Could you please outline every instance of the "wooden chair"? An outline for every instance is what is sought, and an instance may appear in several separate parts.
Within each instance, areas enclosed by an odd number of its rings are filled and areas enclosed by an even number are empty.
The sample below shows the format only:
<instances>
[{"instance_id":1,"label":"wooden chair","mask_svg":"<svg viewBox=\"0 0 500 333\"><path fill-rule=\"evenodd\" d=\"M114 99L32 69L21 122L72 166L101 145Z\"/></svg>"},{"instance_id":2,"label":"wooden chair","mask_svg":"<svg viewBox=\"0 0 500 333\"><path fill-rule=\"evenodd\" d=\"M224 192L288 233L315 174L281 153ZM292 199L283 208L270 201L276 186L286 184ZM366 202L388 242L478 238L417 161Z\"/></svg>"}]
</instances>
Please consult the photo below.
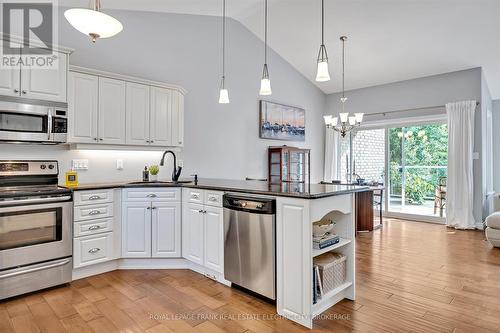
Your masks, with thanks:
<instances>
[{"instance_id":1,"label":"wooden chair","mask_svg":"<svg viewBox=\"0 0 500 333\"><path fill-rule=\"evenodd\" d=\"M434 214L436 214L438 209L439 209L439 213L440 217L443 217L443 213L445 209L446 201L446 191L447 179L446 177L442 177L439 179L439 183L435 190L434 209Z\"/></svg>"}]
</instances>

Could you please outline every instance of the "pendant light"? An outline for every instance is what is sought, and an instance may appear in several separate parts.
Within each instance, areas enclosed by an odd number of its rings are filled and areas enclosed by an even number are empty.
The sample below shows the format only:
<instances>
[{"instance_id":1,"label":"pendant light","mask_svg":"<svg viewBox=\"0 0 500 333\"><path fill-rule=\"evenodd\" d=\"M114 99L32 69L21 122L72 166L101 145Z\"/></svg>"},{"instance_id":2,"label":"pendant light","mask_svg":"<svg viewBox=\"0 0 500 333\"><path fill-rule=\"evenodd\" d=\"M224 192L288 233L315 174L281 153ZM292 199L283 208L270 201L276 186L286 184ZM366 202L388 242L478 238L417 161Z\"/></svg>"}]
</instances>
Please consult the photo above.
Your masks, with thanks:
<instances>
[{"instance_id":1,"label":"pendant light","mask_svg":"<svg viewBox=\"0 0 500 333\"><path fill-rule=\"evenodd\" d=\"M123 30L123 25L117 20L111 16L108 15L101 12L101 5L100 0L94 0L94 4L92 9L78 8L69 9L65 11L64 15L69 23L77 30L84 34L89 35L94 43L99 38L106 38L114 36Z\"/></svg>"},{"instance_id":2,"label":"pendant light","mask_svg":"<svg viewBox=\"0 0 500 333\"><path fill-rule=\"evenodd\" d=\"M222 29L222 74L220 86L219 99L219 103L222 104L227 104L230 102L229 99L228 91L225 87L225 35L226 13L226 0L223 0L223 17L222 24L223 28Z\"/></svg>"},{"instance_id":3,"label":"pendant light","mask_svg":"<svg viewBox=\"0 0 500 333\"><path fill-rule=\"evenodd\" d=\"M348 38L345 36L341 36L340 39L342 43L342 96L340 100L342 107L342 111L339 115L339 117L335 117L332 115L328 115L324 116L325 125L328 129L332 129L340 133L342 137L345 137L347 133L351 131L356 127L360 126L363 119L364 113L356 113L355 112L353 116L349 116L349 113L345 112L345 102L348 100L345 96L345 42ZM340 117L340 123L338 122Z\"/></svg>"},{"instance_id":4,"label":"pendant light","mask_svg":"<svg viewBox=\"0 0 500 333\"><path fill-rule=\"evenodd\" d=\"M270 95L272 94L271 85L268 68L267 63L267 48L268 50L267 42L268 10L268 0L265 0L265 52L263 72L261 81L261 85L259 94L264 96L266 95Z\"/></svg>"},{"instance_id":5,"label":"pendant light","mask_svg":"<svg viewBox=\"0 0 500 333\"><path fill-rule=\"evenodd\" d=\"M322 0L321 3L321 43L320 48L318 53L317 64L317 69L316 82L325 82L330 80L328 61L328 57L326 48L324 44L324 0Z\"/></svg>"}]
</instances>

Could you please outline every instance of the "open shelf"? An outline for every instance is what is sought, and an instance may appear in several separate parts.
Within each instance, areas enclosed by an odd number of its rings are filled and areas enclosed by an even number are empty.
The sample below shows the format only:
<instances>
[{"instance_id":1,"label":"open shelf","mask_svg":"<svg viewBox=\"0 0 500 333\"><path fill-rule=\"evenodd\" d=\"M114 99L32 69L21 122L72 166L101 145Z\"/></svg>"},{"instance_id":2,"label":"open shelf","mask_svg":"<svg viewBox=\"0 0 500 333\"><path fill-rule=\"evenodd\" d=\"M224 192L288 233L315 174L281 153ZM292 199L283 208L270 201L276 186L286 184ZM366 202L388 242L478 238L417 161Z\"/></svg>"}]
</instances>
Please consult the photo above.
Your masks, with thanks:
<instances>
[{"instance_id":1,"label":"open shelf","mask_svg":"<svg viewBox=\"0 0 500 333\"><path fill-rule=\"evenodd\" d=\"M312 252L312 256L313 258L320 255L331 251L351 243L351 240L349 239L340 238L340 241L336 244L330 246L323 249L315 249L313 248Z\"/></svg>"},{"instance_id":2,"label":"open shelf","mask_svg":"<svg viewBox=\"0 0 500 333\"><path fill-rule=\"evenodd\" d=\"M330 291L321 297L321 299L315 304L313 304L313 310L312 312L313 316L319 315L331 306L331 302L332 298L334 298L341 292L348 288L352 285L352 282L346 282Z\"/></svg>"}]
</instances>

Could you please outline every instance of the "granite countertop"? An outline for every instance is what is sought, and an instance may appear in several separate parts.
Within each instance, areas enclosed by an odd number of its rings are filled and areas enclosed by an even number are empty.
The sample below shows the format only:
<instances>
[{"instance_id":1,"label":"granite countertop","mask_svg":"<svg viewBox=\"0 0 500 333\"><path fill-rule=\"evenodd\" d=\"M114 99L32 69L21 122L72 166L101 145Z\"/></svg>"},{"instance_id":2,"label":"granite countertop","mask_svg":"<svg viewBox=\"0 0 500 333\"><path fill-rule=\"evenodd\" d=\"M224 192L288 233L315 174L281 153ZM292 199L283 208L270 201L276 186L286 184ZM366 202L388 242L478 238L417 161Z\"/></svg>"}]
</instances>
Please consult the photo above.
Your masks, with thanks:
<instances>
[{"instance_id":1,"label":"granite countertop","mask_svg":"<svg viewBox=\"0 0 500 333\"><path fill-rule=\"evenodd\" d=\"M313 199L364 191L370 190L368 186L345 185L321 184L287 183L277 184L272 184L262 181L254 181L219 179L206 179L200 178L197 183L186 179L181 179L181 182L177 183L165 181L143 183L136 181L111 182L79 184L78 187L73 188L73 190L86 190L112 188L154 187L182 187L204 189L231 192L236 192L276 196L294 197L308 199Z\"/></svg>"}]
</instances>

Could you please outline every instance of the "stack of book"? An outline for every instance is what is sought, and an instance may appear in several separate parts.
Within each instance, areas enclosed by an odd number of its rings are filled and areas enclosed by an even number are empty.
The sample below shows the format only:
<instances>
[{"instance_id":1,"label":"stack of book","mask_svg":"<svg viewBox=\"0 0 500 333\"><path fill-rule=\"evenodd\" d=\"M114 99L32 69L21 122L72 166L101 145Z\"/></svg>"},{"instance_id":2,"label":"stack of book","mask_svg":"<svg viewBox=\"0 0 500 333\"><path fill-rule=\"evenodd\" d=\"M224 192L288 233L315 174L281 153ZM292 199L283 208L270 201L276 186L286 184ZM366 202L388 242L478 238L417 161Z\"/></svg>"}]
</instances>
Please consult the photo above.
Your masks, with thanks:
<instances>
[{"instance_id":1,"label":"stack of book","mask_svg":"<svg viewBox=\"0 0 500 333\"><path fill-rule=\"evenodd\" d=\"M339 243L340 239L339 235L331 234L327 233L327 234L321 237L314 237L313 235L313 248L316 249L323 249L325 248L333 245Z\"/></svg>"}]
</instances>

